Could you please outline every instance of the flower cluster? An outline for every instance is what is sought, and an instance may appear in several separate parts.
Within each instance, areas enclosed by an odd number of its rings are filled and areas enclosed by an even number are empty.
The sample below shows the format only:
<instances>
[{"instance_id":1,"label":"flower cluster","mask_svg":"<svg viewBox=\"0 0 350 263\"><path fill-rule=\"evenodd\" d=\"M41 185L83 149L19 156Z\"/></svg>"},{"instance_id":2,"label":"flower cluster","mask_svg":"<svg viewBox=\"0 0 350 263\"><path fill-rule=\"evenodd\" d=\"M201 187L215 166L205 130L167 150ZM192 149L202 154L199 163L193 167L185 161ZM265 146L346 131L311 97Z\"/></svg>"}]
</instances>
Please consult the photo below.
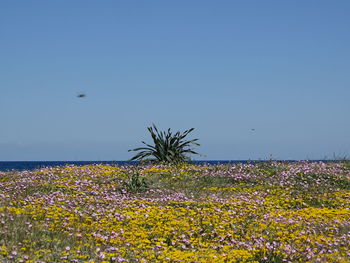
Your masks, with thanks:
<instances>
[{"instance_id":1,"label":"flower cluster","mask_svg":"<svg viewBox=\"0 0 350 263\"><path fill-rule=\"evenodd\" d=\"M122 166L95 165L83 166L50 167L29 171L0 173L0 262L7 262L350 262L350 167L345 163L300 162L296 163L271 162L265 163L204 166L186 164L175 166L160 165ZM148 182L148 191L128 192L124 184L135 170Z\"/></svg>"}]
</instances>

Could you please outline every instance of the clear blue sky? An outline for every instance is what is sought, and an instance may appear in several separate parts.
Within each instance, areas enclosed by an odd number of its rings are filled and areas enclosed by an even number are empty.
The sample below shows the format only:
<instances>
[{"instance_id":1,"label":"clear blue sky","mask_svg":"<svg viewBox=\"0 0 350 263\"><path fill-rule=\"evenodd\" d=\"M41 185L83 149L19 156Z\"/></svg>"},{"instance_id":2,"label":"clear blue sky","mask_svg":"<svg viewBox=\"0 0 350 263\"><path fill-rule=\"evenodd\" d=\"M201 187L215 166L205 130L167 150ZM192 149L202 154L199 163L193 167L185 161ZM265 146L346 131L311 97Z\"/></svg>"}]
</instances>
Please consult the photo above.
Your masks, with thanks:
<instances>
[{"instance_id":1,"label":"clear blue sky","mask_svg":"<svg viewBox=\"0 0 350 263\"><path fill-rule=\"evenodd\" d=\"M194 127L191 138L199 138L202 145L197 150L205 156L195 159L265 159L271 157L281 159L315 159L340 155L350 155L350 0L326 1L318 0L278 1L261 0L221 1L190 0L167 1L102 1L72 0L50 1L42 0L0 1L0 160L127 160L133 156L126 150L139 146L142 139L151 142L146 127L153 123L162 129L183 130ZM88 96L82 99L75 97L80 91Z\"/></svg>"}]
</instances>

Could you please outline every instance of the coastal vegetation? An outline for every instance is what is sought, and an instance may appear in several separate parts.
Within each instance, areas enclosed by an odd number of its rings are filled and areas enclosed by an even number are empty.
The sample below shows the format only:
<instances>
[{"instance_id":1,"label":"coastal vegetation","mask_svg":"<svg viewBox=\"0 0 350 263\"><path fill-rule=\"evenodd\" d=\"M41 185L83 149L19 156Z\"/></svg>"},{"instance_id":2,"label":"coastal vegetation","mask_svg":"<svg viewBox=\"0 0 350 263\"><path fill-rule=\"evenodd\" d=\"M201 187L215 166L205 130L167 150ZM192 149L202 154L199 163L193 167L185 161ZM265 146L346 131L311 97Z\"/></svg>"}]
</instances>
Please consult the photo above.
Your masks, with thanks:
<instances>
[{"instance_id":1,"label":"coastal vegetation","mask_svg":"<svg viewBox=\"0 0 350 263\"><path fill-rule=\"evenodd\" d=\"M151 164L134 166L117 166L101 165L50 167L29 171L0 172L0 262L233 262L350 262L350 169L348 164L340 162L329 163L313 162L286 163L281 162L202 166L190 164L172 165Z\"/></svg>"},{"instance_id":2,"label":"coastal vegetation","mask_svg":"<svg viewBox=\"0 0 350 263\"><path fill-rule=\"evenodd\" d=\"M146 146L130 150L128 151L140 151L130 160L147 161L162 163L177 164L184 162L190 161L189 154L199 154L190 147L193 145L197 146L201 145L197 143L198 139L186 140L185 141L185 137L195 129L193 128L187 130L182 133L179 131L174 134L172 133L170 128L166 131L158 131L157 127L153 124L152 126L147 128L150 133L153 140L154 145L147 144L143 140L142 143Z\"/></svg>"}]
</instances>

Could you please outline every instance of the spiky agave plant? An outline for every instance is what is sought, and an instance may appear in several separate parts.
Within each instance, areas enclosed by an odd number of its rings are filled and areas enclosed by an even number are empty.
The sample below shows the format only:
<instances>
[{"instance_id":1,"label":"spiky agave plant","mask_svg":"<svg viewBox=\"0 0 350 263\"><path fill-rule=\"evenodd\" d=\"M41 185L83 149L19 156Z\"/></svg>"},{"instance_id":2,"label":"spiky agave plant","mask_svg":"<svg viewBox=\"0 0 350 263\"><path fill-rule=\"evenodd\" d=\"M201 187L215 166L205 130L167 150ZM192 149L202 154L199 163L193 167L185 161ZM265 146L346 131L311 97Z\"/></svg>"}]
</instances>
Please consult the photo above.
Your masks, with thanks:
<instances>
[{"instance_id":1,"label":"spiky agave plant","mask_svg":"<svg viewBox=\"0 0 350 263\"><path fill-rule=\"evenodd\" d=\"M191 149L191 145L200 146L196 141L199 139L185 140L185 138L188 134L194 130L194 128L187 130L182 133L179 131L173 134L170 128L166 131L159 131L154 124L152 126L147 128L151 134L154 144L154 145L147 144L143 140L142 143L147 147L142 147L129 150L130 151L140 151L130 160L137 160L141 161L144 160L160 162L171 163L179 163L187 161L191 159L187 156L190 154L199 154Z\"/></svg>"}]
</instances>

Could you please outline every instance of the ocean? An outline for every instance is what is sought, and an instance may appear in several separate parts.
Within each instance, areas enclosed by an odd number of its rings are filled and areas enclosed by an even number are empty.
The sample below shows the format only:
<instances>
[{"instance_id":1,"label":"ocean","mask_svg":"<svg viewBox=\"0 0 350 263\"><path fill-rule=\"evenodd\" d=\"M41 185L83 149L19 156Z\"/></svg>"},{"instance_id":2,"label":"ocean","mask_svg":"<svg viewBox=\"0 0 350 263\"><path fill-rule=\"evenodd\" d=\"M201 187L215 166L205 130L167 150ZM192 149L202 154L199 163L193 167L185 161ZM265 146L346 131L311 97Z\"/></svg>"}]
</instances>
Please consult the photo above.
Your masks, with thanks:
<instances>
[{"instance_id":1,"label":"ocean","mask_svg":"<svg viewBox=\"0 0 350 263\"><path fill-rule=\"evenodd\" d=\"M93 164L103 164L118 165L122 165L137 164L137 161L0 161L0 171L5 171L18 170L16 171L31 170L45 167L54 166L77 165L79 166ZM247 160L210 160L208 161L192 161L192 163L199 164L208 164L213 165L218 164L241 163L245 163L252 162Z\"/></svg>"},{"instance_id":2,"label":"ocean","mask_svg":"<svg viewBox=\"0 0 350 263\"><path fill-rule=\"evenodd\" d=\"M71 165L75 165L79 166L95 164L99 164L120 165L118 166L126 165L130 165L137 164L137 161L0 161L0 171L8 171L15 170L19 171L28 170L32 170L45 167L60 166ZM291 162L301 162L299 161L308 162L335 162L340 160L194 160L190 163L201 165L213 165L224 164L247 163L256 163L276 161Z\"/></svg>"}]
</instances>

